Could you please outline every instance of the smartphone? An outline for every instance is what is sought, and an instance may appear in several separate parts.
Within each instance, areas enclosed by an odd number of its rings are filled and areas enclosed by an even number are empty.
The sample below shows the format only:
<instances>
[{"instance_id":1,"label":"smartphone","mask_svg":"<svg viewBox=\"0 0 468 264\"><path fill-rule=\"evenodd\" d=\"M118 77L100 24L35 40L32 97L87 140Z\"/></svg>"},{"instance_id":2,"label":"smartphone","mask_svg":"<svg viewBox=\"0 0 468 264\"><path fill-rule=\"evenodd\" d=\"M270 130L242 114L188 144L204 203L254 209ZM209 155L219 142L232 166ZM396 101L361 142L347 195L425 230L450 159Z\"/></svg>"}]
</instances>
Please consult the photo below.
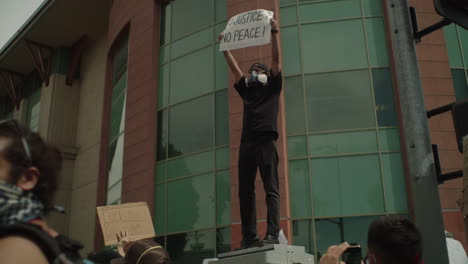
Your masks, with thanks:
<instances>
[{"instance_id":1,"label":"smartphone","mask_svg":"<svg viewBox=\"0 0 468 264\"><path fill-rule=\"evenodd\" d=\"M360 245L354 245L350 247L343 253L342 260L347 264L361 264L362 256L362 251Z\"/></svg>"}]
</instances>

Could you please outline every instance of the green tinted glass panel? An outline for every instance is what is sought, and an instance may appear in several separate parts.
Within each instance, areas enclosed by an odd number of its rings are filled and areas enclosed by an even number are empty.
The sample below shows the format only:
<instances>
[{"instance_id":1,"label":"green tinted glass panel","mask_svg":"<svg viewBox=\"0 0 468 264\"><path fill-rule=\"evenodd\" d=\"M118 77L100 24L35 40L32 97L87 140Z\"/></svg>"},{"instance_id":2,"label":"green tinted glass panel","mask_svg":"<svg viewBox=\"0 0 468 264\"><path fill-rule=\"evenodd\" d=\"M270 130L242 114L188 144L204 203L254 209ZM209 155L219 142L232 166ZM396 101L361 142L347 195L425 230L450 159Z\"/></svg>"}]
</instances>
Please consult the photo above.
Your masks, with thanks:
<instances>
[{"instance_id":1,"label":"green tinted glass panel","mask_svg":"<svg viewBox=\"0 0 468 264\"><path fill-rule=\"evenodd\" d=\"M314 135L309 135L309 148L311 156L337 155L344 154L378 152L376 130L370 130L368 131L363 131L345 132Z\"/></svg>"},{"instance_id":2,"label":"green tinted glass panel","mask_svg":"<svg viewBox=\"0 0 468 264\"><path fill-rule=\"evenodd\" d=\"M286 75L296 74L301 73L301 62L299 38L298 27L296 26L292 26L290 27L286 27L282 28L282 32L281 36L282 40L283 64L283 73Z\"/></svg>"},{"instance_id":3,"label":"green tinted glass panel","mask_svg":"<svg viewBox=\"0 0 468 264\"><path fill-rule=\"evenodd\" d=\"M298 134L306 132L305 112L304 101L304 91L302 83L302 77L289 77L285 79L285 90L286 113L287 131L288 135Z\"/></svg>"},{"instance_id":4,"label":"green tinted glass panel","mask_svg":"<svg viewBox=\"0 0 468 264\"><path fill-rule=\"evenodd\" d=\"M372 74L375 100L377 116L378 120L378 125L382 127L387 126L397 126L398 124L395 105L394 98L392 78L391 72L387 67L382 69L372 69Z\"/></svg>"},{"instance_id":5,"label":"green tinted glass panel","mask_svg":"<svg viewBox=\"0 0 468 264\"><path fill-rule=\"evenodd\" d=\"M168 168L167 175L168 179L173 179L193 175L202 173L214 170L214 166L213 162L214 158L214 150L205 152L189 156L179 158L168 161Z\"/></svg>"},{"instance_id":6,"label":"green tinted glass panel","mask_svg":"<svg viewBox=\"0 0 468 264\"><path fill-rule=\"evenodd\" d=\"M400 136L399 129L395 128L391 129L391 128L387 129L383 129L379 130L380 142L380 151L384 152L387 151L400 151Z\"/></svg>"},{"instance_id":7,"label":"green tinted glass panel","mask_svg":"<svg viewBox=\"0 0 468 264\"><path fill-rule=\"evenodd\" d=\"M290 199L291 213L293 218L301 218L312 217L312 213L310 199L310 189L309 174L308 163L307 158L303 160L297 160L289 161L289 177Z\"/></svg>"},{"instance_id":8,"label":"green tinted glass panel","mask_svg":"<svg viewBox=\"0 0 468 264\"><path fill-rule=\"evenodd\" d=\"M229 109L228 94L228 90L222 90L224 91L217 92L215 96L216 100L215 120L216 132L216 146L226 145L229 144Z\"/></svg>"},{"instance_id":9,"label":"green tinted glass panel","mask_svg":"<svg viewBox=\"0 0 468 264\"><path fill-rule=\"evenodd\" d=\"M228 66L224 57L223 53L219 51L219 44L216 44L214 49L215 57L215 89L218 90L228 88L229 84L228 67Z\"/></svg>"},{"instance_id":10,"label":"green tinted glass panel","mask_svg":"<svg viewBox=\"0 0 468 264\"><path fill-rule=\"evenodd\" d=\"M161 45L170 42L171 32L171 16L172 6L171 4L167 4L162 6L162 15L161 24L162 22L161 29L161 39L160 41Z\"/></svg>"},{"instance_id":11,"label":"green tinted glass panel","mask_svg":"<svg viewBox=\"0 0 468 264\"><path fill-rule=\"evenodd\" d=\"M379 159L378 155L364 155L360 156L351 156L335 158L312 159L311 164L315 214L316 217L347 215L353 215L379 213L384 212L383 194Z\"/></svg>"},{"instance_id":12,"label":"green tinted glass panel","mask_svg":"<svg viewBox=\"0 0 468 264\"><path fill-rule=\"evenodd\" d=\"M346 241L354 242L361 246L362 250L362 257L366 256L367 252L367 231L371 223L377 216L365 216L361 217L333 218L315 220L318 255L323 255L330 245L336 245Z\"/></svg>"},{"instance_id":13,"label":"green tinted glass panel","mask_svg":"<svg viewBox=\"0 0 468 264\"><path fill-rule=\"evenodd\" d=\"M460 39L461 46L464 64L464 68L468 68L468 30L465 29L459 26L457 26L458 31Z\"/></svg>"},{"instance_id":14,"label":"green tinted glass panel","mask_svg":"<svg viewBox=\"0 0 468 264\"><path fill-rule=\"evenodd\" d=\"M214 8L212 0L199 0L195 1L191 0L179 0L172 2L172 39L175 40L179 38L194 32L210 25L213 24L214 19Z\"/></svg>"},{"instance_id":15,"label":"green tinted glass panel","mask_svg":"<svg viewBox=\"0 0 468 264\"><path fill-rule=\"evenodd\" d=\"M115 102L120 95L122 95L122 92L126 89L127 85L127 76L128 78L127 72L124 72L124 73L120 79L114 86L112 90L112 102ZM40 96L40 90L35 90L38 91ZM40 100L40 97L39 98Z\"/></svg>"},{"instance_id":16,"label":"green tinted glass panel","mask_svg":"<svg viewBox=\"0 0 468 264\"><path fill-rule=\"evenodd\" d=\"M213 41L214 43L218 43L218 37L221 32L223 32L226 27L227 23L228 22L222 22L215 25L215 29L213 37ZM219 49L219 45L217 45L217 49L216 47L215 52L223 54Z\"/></svg>"},{"instance_id":17,"label":"green tinted glass panel","mask_svg":"<svg viewBox=\"0 0 468 264\"><path fill-rule=\"evenodd\" d=\"M465 70L452 69L452 75L454 86L456 98L458 100L462 100L468 98L468 89L467 80L468 72L466 76L465 74Z\"/></svg>"},{"instance_id":18,"label":"green tinted glass panel","mask_svg":"<svg viewBox=\"0 0 468 264\"><path fill-rule=\"evenodd\" d=\"M226 148L220 148L216 149L216 169L220 169L229 168L230 166L230 151L229 147L224 147Z\"/></svg>"},{"instance_id":19,"label":"green tinted glass panel","mask_svg":"<svg viewBox=\"0 0 468 264\"><path fill-rule=\"evenodd\" d=\"M167 209L168 213L167 226L167 232L170 233L199 229L214 226L215 222L215 184L214 173L206 174L171 182L168 183L168 205Z\"/></svg>"},{"instance_id":20,"label":"green tinted glass panel","mask_svg":"<svg viewBox=\"0 0 468 264\"><path fill-rule=\"evenodd\" d=\"M231 228L229 227L225 227L223 228L218 228L217 231L216 235L217 243L217 254L219 254L226 253L231 251Z\"/></svg>"},{"instance_id":21,"label":"green tinted glass panel","mask_svg":"<svg viewBox=\"0 0 468 264\"><path fill-rule=\"evenodd\" d=\"M214 86L213 82L214 74L213 55L214 57L213 46L211 46L172 61L171 64L171 68L170 79L171 83L170 104L174 104L191 98L205 94L213 90Z\"/></svg>"},{"instance_id":22,"label":"green tinted glass panel","mask_svg":"<svg viewBox=\"0 0 468 264\"><path fill-rule=\"evenodd\" d=\"M302 35L303 47L308 47L303 49L304 72L309 73L339 70L359 68L363 68L367 67L367 60L364 37L363 26L361 19L351 20L331 22L324 23L306 24L302 26ZM343 46L346 42L346 48Z\"/></svg>"},{"instance_id":23,"label":"green tinted glass panel","mask_svg":"<svg viewBox=\"0 0 468 264\"><path fill-rule=\"evenodd\" d=\"M231 205L231 191L230 170L220 171L216 172L216 226L229 225L231 222L231 217L230 212L231 208L230 203Z\"/></svg>"},{"instance_id":24,"label":"green tinted glass panel","mask_svg":"<svg viewBox=\"0 0 468 264\"><path fill-rule=\"evenodd\" d=\"M214 32L213 33L214 27L210 27L200 31L178 40L173 42L172 45L171 58L176 58L211 44Z\"/></svg>"},{"instance_id":25,"label":"green tinted glass panel","mask_svg":"<svg viewBox=\"0 0 468 264\"><path fill-rule=\"evenodd\" d=\"M163 64L169 61L170 59L171 45L166 45L160 48L160 64Z\"/></svg>"},{"instance_id":26,"label":"green tinted glass panel","mask_svg":"<svg viewBox=\"0 0 468 264\"><path fill-rule=\"evenodd\" d=\"M214 139L214 117L213 94L206 96L183 103L170 108L169 133L169 157L174 157L179 155L192 153L213 147Z\"/></svg>"},{"instance_id":27,"label":"green tinted glass panel","mask_svg":"<svg viewBox=\"0 0 468 264\"><path fill-rule=\"evenodd\" d=\"M299 19L301 23L308 22L339 19L341 18L360 17L361 15L361 5L360 0L336 0L332 1L326 1L313 3L301 4L299 7Z\"/></svg>"},{"instance_id":28,"label":"green tinted glass panel","mask_svg":"<svg viewBox=\"0 0 468 264\"><path fill-rule=\"evenodd\" d=\"M300 245L304 247L306 252L310 254L313 253L314 242L312 237L313 231L313 224L311 220L301 220L297 221L293 221L292 228L293 226L293 240L295 245Z\"/></svg>"},{"instance_id":29,"label":"green tinted glass panel","mask_svg":"<svg viewBox=\"0 0 468 264\"><path fill-rule=\"evenodd\" d=\"M384 184L387 208L387 212L398 213L404 213L408 212L407 201L406 183L405 182L404 168L401 155L400 153L390 153L388 154L382 154L382 161Z\"/></svg>"},{"instance_id":30,"label":"green tinted glass panel","mask_svg":"<svg viewBox=\"0 0 468 264\"><path fill-rule=\"evenodd\" d=\"M156 183L160 183L166 181L167 179L166 175L167 163L165 162L160 163L156 164L155 174L155 179Z\"/></svg>"},{"instance_id":31,"label":"green tinted glass panel","mask_svg":"<svg viewBox=\"0 0 468 264\"><path fill-rule=\"evenodd\" d=\"M391 64L389 64L388 50L385 32L385 26L383 18L368 18L370 19L365 19L367 36L369 52L370 62L370 67L387 67Z\"/></svg>"},{"instance_id":32,"label":"green tinted glass panel","mask_svg":"<svg viewBox=\"0 0 468 264\"><path fill-rule=\"evenodd\" d=\"M125 91L112 103L111 110L111 120L110 129L109 142L112 142L120 133L124 131L125 126L124 122L126 121L124 119L125 115L124 110L125 112L125 105L126 93Z\"/></svg>"},{"instance_id":33,"label":"green tinted glass panel","mask_svg":"<svg viewBox=\"0 0 468 264\"><path fill-rule=\"evenodd\" d=\"M170 85L169 81L170 77L170 65L169 63L161 66L160 74L159 78L158 97L158 109L161 109L167 106L168 106L169 100L169 93Z\"/></svg>"},{"instance_id":34,"label":"green tinted glass panel","mask_svg":"<svg viewBox=\"0 0 468 264\"><path fill-rule=\"evenodd\" d=\"M309 131L314 132L333 130L363 128L375 127L374 110L368 69L359 71L351 71L331 73L309 75L305 77L308 111L308 121Z\"/></svg>"},{"instance_id":35,"label":"green tinted glass panel","mask_svg":"<svg viewBox=\"0 0 468 264\"><path fill-rule=\"evenodd\" d=\"M306 136L296 136L294 137L288 137L288 157L289 159L294 158L303 157L307 156L307 147Z\"/></svg>"},{"instance_id":36,"label":"green tinted glass panel","mask_svg":"<svg viewBox=\"0 0 468 264\"><path fill-rule=\"evenodd\" d=\"M284 26L293 24L297 24L297 18L298 20L297 11L297 6L295 5L291 5L293 6L284 7L280 9L281 25Z\"/></svg>"},{"instance_id":37,"label":"green tinted glass panel","mask_svg":"<svg viewBox=\"0 0 468 264\"><path fill-rule=\"evenodd\" d=\"M155 191L156 191L155 198L155 202L154 223L155 231L157 235L164 234L166 233L165 223L166 209L166 184L161 184L156 186Z\"/></svg>"},{"instance_id":38,"label":"green tinted glass panel","mask_svg":"<svg viewBox=\"0 0 468 264\"><path fill-rule=\"evenodd\" d=\"M362 2L364 9L364 15L367 16L379 16L383 15L383 10L382 3L381 1L369 0L362 0Z\"/></svg>"},{"instance_id":39,"label":"green tinted glass panel","mask_svg":"<svg viewBox=\"0 0 468 264\"><path fill-rule=\"evenodd\" d=\"M227 18L227 0L215 0L215 22L225 21Z\"/></svg>"},{"instance_id":40,"label":"green tinted glass panel","mask_svg":"<svg viewBox=\"0 0 468 264\"><path fill-rule=\"evenodd\" d=\"M296 0L279 0L280 6L291 5L289 4L294 4L298 1Z\"/></svg>"},{"instance_id":41,"label":"green tinted glass panel","mask_svg":"<svg viewBox=\"0 0 468 264\"><path fill-rule=\"evenodd\" d=\"M453 67L463 67L463 61L462 59L460 47L458 34L457 29L455 24L453 24L443 28L444 33L445 37L447 50L449 58L450 66Z\"/></svg>"},{"instance_id":42,"label":"green tinted glass panel","mask_svg":"<svg viewBox=\"0 0 468 264\"><path fill-rule=\"evenodd\" d=\"M216 237L216 233L214 228L209 230L205 230L167 236L167 243L166 247L173 263L182 264L186 264L203 263L203 259L211 258L215 257Z\"/></svg>"},{"instance_id":43,"label":"green tinted glass panel","mask_svg":"<svg viewBox=\"0 0 468 264\"><path fill-rule=\"evenodd\" d=\"M316 233L317 250L321 257L326 252L327 248L331 245L337 245L341 243L342 237L342 232L339 231L342 229L342 220L339 218L330 218L328 219L319 219L315 221Z\"/></svg>"},{"instance_id":44,"label":"green tinted glass panel","mask_svg":"<svg viewBox=\"0 0 468 264\"><path fill-rule=\"evenodd\" d=\"M168 136L168 125L167 121L168 116L168 112L167 110L163 110L158 112L158 116L157 141L157 154L156 152L157 157L157 161L163 160L167 158Z\"/></svg>"},{"instance_id":45,"label":"green tinted glass panel","mask_svg":"<svg viewBox=\"0 0 468 264\"><path fill-rule=\"evenodd\" d=\"M115 83L119 81L121 77L126 71L128 55L128 38L125 38L123 41L118 44L117 45L113 55L113 72L112 77L113 83L115 86Z\"/></svg>"}]
</instances>

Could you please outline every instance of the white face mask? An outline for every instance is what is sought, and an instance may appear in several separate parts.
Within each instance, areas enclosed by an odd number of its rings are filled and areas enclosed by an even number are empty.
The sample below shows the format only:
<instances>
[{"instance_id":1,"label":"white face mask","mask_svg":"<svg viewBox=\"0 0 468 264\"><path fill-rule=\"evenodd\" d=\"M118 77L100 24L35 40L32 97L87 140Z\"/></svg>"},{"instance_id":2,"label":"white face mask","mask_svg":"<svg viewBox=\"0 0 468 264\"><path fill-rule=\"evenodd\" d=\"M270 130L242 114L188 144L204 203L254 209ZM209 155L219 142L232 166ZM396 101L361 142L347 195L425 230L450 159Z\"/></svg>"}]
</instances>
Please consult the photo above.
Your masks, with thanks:
<instances>
[{"instance_id":1,"label":"white face mask","mask_svg":"<svg viewBox=\"0 0 468 264\"><path fill-rule=\"evenodd\" d=\"M262 74L258 74L257 77L257 79L260 83L265 84L267 83L268 77L266 74L260 73Z\"/></svg>"},{"instance_id":2,"label":"white face mask","mask_svg":"<svg viewBox=\"0 0 468 264\"><path fill-rule=\"evenodd\" d=\"M245 79L247 87L256 87L255 83L259 84L264 85L266 84L268 80L268 76L267 75L263 73L257 74L257 72L252 70L251 77L247 79Z\"/></svg>"}]
</instances>

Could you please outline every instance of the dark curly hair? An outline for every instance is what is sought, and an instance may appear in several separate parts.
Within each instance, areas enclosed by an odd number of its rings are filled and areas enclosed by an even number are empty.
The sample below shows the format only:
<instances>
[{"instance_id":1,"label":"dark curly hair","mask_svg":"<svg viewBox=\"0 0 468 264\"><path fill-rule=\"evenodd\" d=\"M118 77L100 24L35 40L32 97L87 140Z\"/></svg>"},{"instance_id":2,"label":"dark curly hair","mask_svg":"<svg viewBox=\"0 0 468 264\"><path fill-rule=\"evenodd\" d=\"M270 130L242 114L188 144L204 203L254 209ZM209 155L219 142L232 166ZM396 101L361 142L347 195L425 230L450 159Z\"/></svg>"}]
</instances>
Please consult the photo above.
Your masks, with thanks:
<instances>
[{"instance_id":1,"label":"dark curly hair","mask_svg":"<svg viewBox=\"0 0 468 264\"><path fill-rule=\"evenodd\" d=\"M380 261L385 264L389 263L410 264L414 264L421 263L422 257L422 240L421 235L415 224L408 219L397 216L384 216L373 221L370 226L368 232L368 247L374 254L378 256Z\"/></svg>"},{"instance_id":2,"label":"dark curly hair","mask_svg":"<svg viewBox=\"0 0 468 264\"><path fill-rule=\"evenodd\" d=\"M40 172L37 185L31 190L45 206L44 213L47 213L53 206L52 200L58 185L58 180L62 165L62 155L58 149L45 143L38 133L33 132L20 124L15 120L8 120L4 121L0 121L0 136L12 140L6 149L4 155L5 159L13 165L10 174L10 183L15 184L23 172L30 167L36 167ZM28 157L26 147L30 152L30 157ZM23 144L23 137L25 141Z\"/></svg>"}]
</instances>

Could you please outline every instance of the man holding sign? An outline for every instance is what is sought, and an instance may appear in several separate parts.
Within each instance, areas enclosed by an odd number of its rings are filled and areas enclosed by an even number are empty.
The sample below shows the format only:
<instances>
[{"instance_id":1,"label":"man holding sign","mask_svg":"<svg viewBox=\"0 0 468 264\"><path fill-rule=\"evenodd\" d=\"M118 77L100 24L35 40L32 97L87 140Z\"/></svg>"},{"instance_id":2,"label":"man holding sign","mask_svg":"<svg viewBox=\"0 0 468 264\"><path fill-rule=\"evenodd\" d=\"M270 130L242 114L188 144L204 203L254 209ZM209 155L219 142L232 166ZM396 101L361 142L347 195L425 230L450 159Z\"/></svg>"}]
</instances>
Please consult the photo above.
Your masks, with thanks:
<instances>
[{"instance_id":1,"label":"man holding sign","mask_svg":"<svg viewBox=\"0 0 468 264\"><path fill-rule=\"evenodd\" d=\"M279 46L278 33L276 21L272 18L272 12L261 10L255 10L235 16L229 21L226 30L219 37L220 45L226 60L237 81L234 86L241 97L244 105L243 116L243 127L239 155L238 167L240 210L242 223L242 234L241 249L260 246L267 244L278 244L279 224L279 208L280 204L278 174L278 158L275 143L278 137L277 120L280 94L282 89L282 83L281 66L279 60ZM255 45L259 45L257 40L249 42L246 38L251 40L263 33L267 29L267 39L272 38L272 69L261 63L254 63L250 68L247 75L243 74L231 52L226 49L231 49ZM263 241L258 238L256 227L255 182L257 167L260 172L266 194L267 214L267 233ZM230 25L242 25L245 28L229 29ZM231 31L231 45L227 46L229 39L227 35ZM266 20L266 25L259 23Z\"/></svg>"}]
</instances>

